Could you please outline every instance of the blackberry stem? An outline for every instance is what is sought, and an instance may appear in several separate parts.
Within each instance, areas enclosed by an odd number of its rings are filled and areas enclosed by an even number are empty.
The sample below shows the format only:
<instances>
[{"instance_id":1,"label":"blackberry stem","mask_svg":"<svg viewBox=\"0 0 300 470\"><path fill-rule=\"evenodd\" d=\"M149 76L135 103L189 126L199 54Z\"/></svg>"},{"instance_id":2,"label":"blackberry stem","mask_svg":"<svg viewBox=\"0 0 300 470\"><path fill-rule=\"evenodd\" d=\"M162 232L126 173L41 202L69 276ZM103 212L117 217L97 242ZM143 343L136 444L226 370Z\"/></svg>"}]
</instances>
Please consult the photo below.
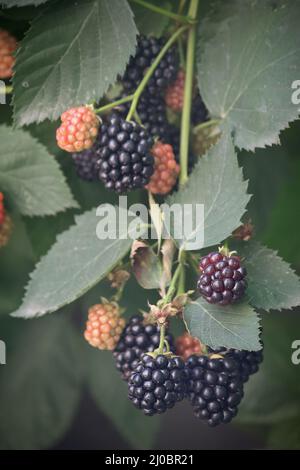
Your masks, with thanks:
<instances>
[{"instance_id":1,"label":"blackberry stem","mask_svg":"<svg viewBox=\"0 0 300 470\"><path fill-rule=\"evenodd\" d=\"M108 104L101 107L97 109L94 109L94 112L97 114L104 112L113 108L124 103L129 102L133 100L134 94L127 96Z\"/></svg>"},{"instance_id":2,"label":"blackberry stem","mask_svg":"<svg viewBox=\"0 0 300 470\"><path fill-rule=\"evenodd\" d=\"M169 11L155 5L149 3L143 0L131 0L132 2L140 5L152 11L162 15L170 18L180 23L189 23L193 21L191 18L178 14Z\"/></svg>"},{"instance_id":3,"label":"blackberry stem","mask_svg":"<svg viewBox=\"0 0 300 470\"><path fill-rule=\"evenodd\" d=\"M162 305L165 305L171 301L174 294L175 294L176 290L177 283L182 269L182 265L180 262L177 267L173 276L166 295L163 300Z\"/></svg>"},{"instance_id":4,"label":"blackberry stem","mask_svg":"<svg viewBox=\"0 0 300 470\"><path fill-rule=\"evenodd\" d=\"M192 101L193 88L195 52L196 36L196 24L192 24L189 29L187 46L186 63L186 70L184 94L184 105L182 113L181 128L180 158L180 186L182 186L188 181L188 155L189 149L190 127L190 121ZM199 0L191 0L189 10L188 16L195 20L197 16Z\"/></svg>"},{"instance_id":5,"label":"blackberry stem","mask_svg":"<svg viewBox=\"0 0 300 470\"><path fill-rule=\"evenodd\" d=\"M165 331L166 327L165 324L161 324L163 325L160 325L160 341L159 346L157 350L157 354L163 354L164 350L165 340Z\"/></svg>"},{"instance_id":6,"label":"blackberry stem","mask_svg":"<svg viewBox=\"0 0 300 470\"><path fill-rule=\"evenodd\" d=\"M147 84L155 70L164 56L168 50L182 33L187 30L191 26L182 26L177 30L173 34L166 43L151 65L148 69L143 79L140 83L134 94L129 112L126 119L127 121L131 121L133 117L137 107L140 98Z\"/></svg>"}]
</instances>

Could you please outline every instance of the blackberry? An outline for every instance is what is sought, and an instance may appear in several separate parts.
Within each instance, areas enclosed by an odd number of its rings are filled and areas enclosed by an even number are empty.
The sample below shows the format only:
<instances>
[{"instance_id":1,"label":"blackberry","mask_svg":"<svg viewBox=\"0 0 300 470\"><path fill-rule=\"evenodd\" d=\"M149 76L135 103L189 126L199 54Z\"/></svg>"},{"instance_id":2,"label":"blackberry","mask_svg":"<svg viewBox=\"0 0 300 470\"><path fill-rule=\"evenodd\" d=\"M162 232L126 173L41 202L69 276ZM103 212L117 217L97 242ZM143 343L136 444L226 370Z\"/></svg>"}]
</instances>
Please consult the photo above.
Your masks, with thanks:
<instances>
[{"instance_id":1,"label":"blackberry","mask_svg":"<svg viewBox=\"0 0 300 470\"><path fill-rule=\"evenodd\" d=\"M140 362L130 376L128 384L128 394L129 398L135 406L143 411L145 415L150 416L162 413L171 408L185 397L186 391L186 371L182 359L178 357L169 357L165 355L159 355L155 358L147 354L145 354Z\"/></svg>"},{"instance_id":2,"label":"blackberry","mask_svg":"<svg viewBox=\"0 0 300 470\"><path fill-rule=\"evenodd\" d=\"M199 278L197 286L200 293L208 302L214 304L227 305L235 302L242 298L245 292L247 286L247 282L245 278L247 273L245 268L241 266L240 259L236 256L227 256L217 252L212 252L200 260L200 270L202 273Z\"/></svg>"},{"instance_id":3,"label":"blackberry","mask_svg":"<svg viewBox=\"0 0 300 470\"><path fill-rule=\"evenodd\" d=\"M223 348L220 348L212 350L211 348L207 348L210 353L219 353L223 355L228 354L235 359L235 360L239 365L240 374L242 379L244 383L248 381L250 376L254 374L259 371L259 366L263 360L263 349L256 351L252 351L232 349L227 350Z\"/></svg>"},{"instance_id":4,"label":"blackberry","mask_svg":"<svg viewBox=\"0 0 300 470\"><path fill-rule=\"evenodd\" d=\"M137 112L140 119L142 123L145 128L153 137L157 137L165 143L169 143L169 132L170 126L167 119L166 106L164 101L162 97L158 96L153 96L146 92L141 95L137 108ZM122 117L126 118L130 107L130 103L126 103L119 106L115 109Z\"/></svg>"},{"instance_id":5,"label":"blackberry","mask_svg":"<svg viewBox=\"0 0 300 470\"><path fill-rule=\"evenodd\" d=\"M138 188L142 188L147 185L154 171L154 158L151 153L151 149L154 143L153 139L146 130L134 122L126 122L118 113L114 113L108 118L108 123L101 126L101 131L98 151L99 159L97 163L98 175L99 179L103 181L107 189L121 193Z\"/></svg>"},{"instance_id":6,"label":"blackberry","mask_svg":"<svg viewBox=\"0 0 300 470\"><path fill-rule=\"evenodd\" d=\"M143 323L143 319L142 315L135 315L130 318L113 353L116 363L116 367L121 373L124 380L128 380L131 373L139 362L143 354L147 352L153 352L158 347L160 338L159 327L151 324L145 325ZM172 336L168 334L166 338L170 346L171 351L174 349Z\"/></svg>"},{"instance_id":7,"label":"blackberry","mask_svg":"<svg viewBox=\"0 0 300 470\"><path fill-rule=\"evenodd\" d=\"M148 37L141 35L138 39L135 56L131 57L122 80L124 89L128 94L134 92L139 84L142 80L146 71L155 59L165 44L165 39L163 38ZM166 53L150 79L146 88L149 93L156 96L158 92L163 92L166 87L173 81L176 79L179 63L177 49L174 45Z\"/></svg>"},{"instance_id":8,"label":"blackberry","mask_svg":"<svg viewBox=\"0 0 300 470\"><path fill-rule=\"evenodd\" d=\"M222 423L229 423L236 415L238 411L238 407L244 395L243 382L242 376L240 370L239 363L235 360L234 356L228 353L225 357L215 357L199 356L193 355L188 358L185 365L188 378L188 398L194 409L195 416L206 421L211 426L215 426Z\"/></svg>"},{"instance_id":9,"label":"blackberry","mask_svg":"<svg viewBox=\"0 0 300 470\"><path fill-rule=\"evenodd\" d=\"M199 93L198 92L196 96L193 100L192 108L191 113L191 120L193 125L195 126L208 120L209 116L208 115L208 111Z\"/></svg>"},{"instance_id":10,"label":"blackberry","mask_svg":"<svg viewBox=\"0 0 300 470\"><path fill-rule=\"evenodd\" d=\"M72 154L72 157L77 175L82 179L86 181L94 181L98 179L97 160L98 162L99 157L97 153L97 142L92 148L84 151Z\"/></svg>"}]
</instances>

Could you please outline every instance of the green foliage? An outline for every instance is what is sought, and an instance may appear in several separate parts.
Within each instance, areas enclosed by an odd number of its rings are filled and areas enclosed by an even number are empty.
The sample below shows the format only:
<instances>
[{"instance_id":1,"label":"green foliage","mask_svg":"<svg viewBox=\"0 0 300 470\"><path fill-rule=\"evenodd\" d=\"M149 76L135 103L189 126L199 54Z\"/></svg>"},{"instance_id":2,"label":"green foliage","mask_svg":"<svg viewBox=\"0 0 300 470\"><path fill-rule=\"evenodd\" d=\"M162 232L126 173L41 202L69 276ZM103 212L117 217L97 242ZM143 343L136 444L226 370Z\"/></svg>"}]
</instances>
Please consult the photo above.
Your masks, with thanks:
<instances>
[{"instance_id":1,"label":"green foliage","mask_svg":"<svg viewBox=\"0 0 300 470\"><path fill-rule=\"evenodd\" d=\"M76 343L72 325L66 315L57 314L43 319L28 323L14 321L19 334L7 342L8 350L8 365L1 367L0 386L1 418L0 422L1 444L1 449L38 449L51 446L64 435L70 424L79 400L81 387L80 382L81 373L78 367L74 368L74 363L78 364Z\"/></svg>"},{"instance_id":2,"label":"green foliage","mask_svg":"<svg viewBox=\"0 0 300 470\"><path fill-rule=\"evenodd\" d=\"M234 229L240 225L240 221L250 197L247 193L247 184L242 177L242 172L238 165L234 148L230 135L226 131L216 146L209 150L206 156L201 158L192 173L187 184L182 190L177 192L174 196L169 197L167 201L170 204L192 204L194 209L196 204L204 204L204 241L203 248L211 246L219 243L230 235ZM183 248L187 248L184 244L194 240L196 232L202 230L203 226L196 226L195 221L195 211L193 210L191 214L191 218L193 223L189 233L184 233L184 237L176 242ZM176 231L182 230L182 220L175 218L172 236L176 236ZM184 232L187 232L187 227L184 227Z\"/></svg>"},{"instance_id":3,"label":"green foliage","mask_svg":"<svg viewBox=\"0 0 300 470\"><path fill-rule=\"evenodd\" d=\"M279 257L276 252L267 248L256 242L250 242L239 250L239 255L245 258L244 263L248 273L247 277L249 284L247 290L249 301L254 307L268 311L272 309L278 310L291 308L300 304L300 281L298 277L286 262Z\"/></svg>"},{"instance_id":4,"label":"green foliage","mask_svg":"<svg viewBox=\"0 0 300 470\"><path fill-rule=\"evenodd\" d=\"M61 113L70 107L91 102L101 98L108 88L124 70L130 55L134 52L137 32L132 17L132 13L126 1L120 2L116 0L85 0L78 2L68 0L51 5L41 16L34 20L29 31L23 40L17 54L17 62L13 81L14 87L14 104L15 122L20 126L36 122L40 122L48 118L52 120L57 119Z\"/></svg>"},{"instance_id":5,"label":"green foliage","mask_svg":"<svg viewBox=\"0 0 300 470\"><path fill-rule=\"evenodd\" d=\"M75 218L76 225L57 237L57 241L37 265L31 276L22 305L12 316L16 317L31 318L53 312L80 297L103 278L125 255L129 250L132 240L132 228L128 230L126 224L120 226L115 239L97 239L96 231L98 220L96 214L96 208ZM122 217L127 220L128 213L123 209L119 208Z\"/></svg>"},{"instance_id":6,"label":"green foliage","mask_svg":"<svg viewBox=\"0 0 300 470\"><path fill-rule=\"evenodd\" d=\"M145 15L145 9L143 6L136 4L133 1L131 5L134 15L135 23L140 34L146 35L161 36L164 32L169 23L169 19L165 16L159 14L149 10ZM171 10L171 3L168 1L158 1L156 0L151 3L167 10Z\"/></svg>"},{"instance_id":7,"label":"green foliage","mask_svg":"<svg viewBox=\"0 0 300 470\"><path fill-rule=\"evenodd\" d=\"M256 313L250 306L244 303L228 306L211 305L205 300L201 298L186 305L184 312L184 318L188 329L191 335L198 338L205 344L214 349L218 347L252 350L257 350L262 349L259 340L259 321Z\"/></svg>"},{"instance_id":8,"label":"green foliage","mask_svg":"<svg viewBox=\"0 0 300 470\"><path fill-rule=\"evenodd\" d=\"M0 185L2 190L8 193L12 203L23 215L36 216L51 215L69 208L79 207L78 206L66 184L64 176L53 156L51 156L43 146L27 133L22 130L14 130L6 126L0 126L0 148L2 156L0 163Z\"/></svg>"},{"instance_id":9,"label":"green foliage","mask_svg":"<svg viewBox=\"0 0 300 470\"><path fill-rule=\"evenodd\" d=\"M0 4L7 7L7 8L16 7L22 7L30 5L37 6L38 6L50 0L1 0Z\"/></svg>"},{"instance_id":10,"label":"green foliage","mask_svg":"<svg viewBox=\"0 0 300 470\"><path fill-rule=\"evenodd\" d=\"M229 2L219 3L215 12L208 15L205 21L201 22L199 26L198 57L198 79L202 96L212 116L227 120L231 129L235 134L235 142L238 147L250 150L278 143L280 131L299 116L298 107L292 103L292 83L300 74L298 55L300 44L298 17L300 13L300 2L285 2L277 8L270 1L247 0L242 2L234 0Z\"/></svg>"}]
</instances>

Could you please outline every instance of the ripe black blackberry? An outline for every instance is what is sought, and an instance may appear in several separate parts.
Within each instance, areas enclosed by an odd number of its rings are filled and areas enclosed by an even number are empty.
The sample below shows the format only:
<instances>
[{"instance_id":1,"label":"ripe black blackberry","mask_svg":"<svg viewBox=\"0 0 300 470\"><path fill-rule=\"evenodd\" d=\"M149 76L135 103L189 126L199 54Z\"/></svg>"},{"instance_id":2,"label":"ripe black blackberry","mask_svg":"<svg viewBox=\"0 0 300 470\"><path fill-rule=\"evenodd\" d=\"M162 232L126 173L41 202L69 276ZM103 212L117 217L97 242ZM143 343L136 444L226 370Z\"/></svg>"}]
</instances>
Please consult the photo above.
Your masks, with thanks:
<instances>
[{"instance_id":1,"label":"ripe black blackberry","mask_svg":"<svg viewBox=\"0 0 300 470\"><path fill-rule=\"evenodd\" d=\"M258 351L252 351L232 349L227 350L223 348L214 349L208 348L209 353L213 353L220 354L224 356L228 354L239 364L239 368L242 380L244 383L248 381L250 376L254 374L259 371L259 366L263 360L263 349Z\"/></svg>"},{"instance_id":2,"label":"ripe black blackberry","mask_svg":"<svg viewBox=\"0 0 300 470\"><path fill-rule=\"evenodd\" d=\"M138 39L135 56L131 57L122 80L124 89L128 94L134 92L144 76L146 71L153 62L165 44L165 39L163 38L148 37L141 35ZM147 85L147 91L154 96L163 91L170 83L176 79L179 63L177 49L174 45L167 52L154 72Z\"/></svg>"},{"instance_id":3,"label":"ripe black blackberry","mask_svg":"<svg viewBox=\"0 0 300 470\"><path fill-rule=\"evenodd\" d=\"M128 380L131 373L139 362L143 354L147 352L153 352L159 345L160 335L158 326L150 324L146 325L143 324L143 319L142 315L135 315L130 318L113 353L116 363L116 367L121 373L124 380ZM167 334L166 338L170 346L171 351L174 350L172 335Z\"/></svg>"},{"instance_id":4,"label":"ripe black blackberry","mask_svg":"<svg viewBox=\"0 0 300 470\"><path fill-rule=\"evenodd\" d=\"M207 121L209 117L208 115L208 111L199 93L198 92L196 96L193 100L191 114L191 120L193 125L195 126L202 123Z\"/></svg>"},{"instance_id":5,"label":"ripe black blackberry","mask_svg":"<svg viewBox=\"0 0 300 470\"><path fill-rule=\"evenodd\" d=\"M238 412L238 407L244 395L242 374L241 374L239 364L231 354L227 354L225 357L211 356L212 357L192 355L188 358L185 365L188 377L188 398L194 408L195 416L206 421L210 426L214 426L224 423L229 423Z\"/></svg>"},{"instance_id":6,"label":"ripe black blackberry","mask_svg":"<svg viewBox=\"0 0 300 470\"><path fill-rule=\"evenodd\" d=\"M235 302L239 300L243 297L247 286L247 282L245 278L247 273L245 268L241 266L240 259L236 256L227 256L217 252L212 252L200 260L200 270L202 274L200 275L197 286L200 293L208 302L214 304L227 305Z\"/></svg>"},{"instance_id":7,"label":"ripe black blackberry","mask_svg":"<svg viewBox=\"0 0 300 470\"><path fill-rule=\"evenodd\" d=\"M92 148L84 151L72 154L72 157L77 175L82 179L86 181L94 181L98 179L97 160L98 162L99 156L97 153L97 144L96 142Z\"/></svg>"},{"instance_id":8,"label":"ripe black blackberry","mask_svg":"<svg viewBox=\"0 0 300 470\"><path fill-rule=\"evenodd\" d=\"M166 106L164 101L161 96L153 96L146 92L141 95L137 108L137 112L140 119L143 125L150 135L154 137L158 137L161 141L165 143L169 143L169 124L167 119ZM130 103L126 103L117 107L116 110L122 117L126 118L130 107Z\"/></svg>"},{"instance_id":9,"label":"ripe black blackberry","mask_svg":"<svg viewBox=\"0 0 300 470\"><path fill-rule=\"evenodd\" d=\"M103 181L107 189L121 193L138 188L142 188L147 185L154 171L154 159L151 153L151 149L154 143L153 139L146 130L134 122L126 122L118 113L114 113L108 118L108 122L102 125L99 140L99 147L98 151L99 159L97 163L98 175L99 179Z\"/></svg>"},{"instance_id":10,"label":"ripe black blackberry","mask_svg":"<svg viewBox=\"0 0 300 470\"><path fill-rule=\"evenodd\" d=\"M169 408L171 408L185 397L186 391L186 371L182 359L178 357L171 357L164 355L159 355L155 358L145 353L140 362L130 376L128 383L128 394L129 398L135 406L143 411L145 415L150 416L163 413Z\"/></svg>"}]
</instances>

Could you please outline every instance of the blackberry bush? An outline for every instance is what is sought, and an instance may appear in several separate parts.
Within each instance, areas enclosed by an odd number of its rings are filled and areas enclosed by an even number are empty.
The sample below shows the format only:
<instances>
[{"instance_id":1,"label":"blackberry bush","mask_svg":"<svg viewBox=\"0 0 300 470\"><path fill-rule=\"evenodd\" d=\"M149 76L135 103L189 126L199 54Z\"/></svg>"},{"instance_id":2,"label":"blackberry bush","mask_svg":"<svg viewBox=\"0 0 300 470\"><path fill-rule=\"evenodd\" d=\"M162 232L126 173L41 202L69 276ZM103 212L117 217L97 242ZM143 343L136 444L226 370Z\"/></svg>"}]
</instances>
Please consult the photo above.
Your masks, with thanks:
<instances>
[{"instance_id":1,"label":"blackberry bush","mask_svg":"<svg viewBox=\"0 0 300 470\"><path fill-rule=\"evenodd\" d=\"M236 256L228 256L218 252L213 252L200 259L200 270L201 274L199 278L197 286L200 293L209 303L224 305L227 305L235 302L241 299L245 292L247 285L246 277L247 271L241 264L240 259Z\"/></svg>"},{"instance_id":2,"label":"blackberry bush","mask_svg":"<svg viewBox=\"0 0 300 470\"><path fill-rule=\"evenodd\" d=\"M163 413L168 409L173 407L177 402L182 401L185 396L186 390L186 374L183 361L178 357L170 357L160 354L155 357L145 354L130 376L128 384L128 394L129 398L135 406L143 411L145 415L150 416Z\"/></svg>"},{"instance_id":3,"label":"blackberry bush","mask_svg":"<svg viewBox=\"0 0 300 470\"><path fill-rule=\"evenodd\" d=\"M149 352L153 352L159 345L160 337L159 328L157 325L149 324L144 324L142 315L134 315L129 320L113 353L116 363L116 367L121 373L124 380L128 380L131 373L140 361L143 354ZM173 349L173 337L169 334L165 337L170 346L171 352Z\"/></svg>"},{"instance_id":4,"label":"blackberry bush","mask_svg":"<svg viewBox=\"0 0 300 470\"><path fill-rule=\"evenodd\" d=\"M151 153L151 149L155 141L146 130L134 122L127 122L116 113L113 113L110 117L107 124L102 124L98 150L99 158L97 165L99 178L104 184L107 189L122 193L132 190L145 187L148 183L154 171L154 159Z\"/></svg>"}]
</instances>

